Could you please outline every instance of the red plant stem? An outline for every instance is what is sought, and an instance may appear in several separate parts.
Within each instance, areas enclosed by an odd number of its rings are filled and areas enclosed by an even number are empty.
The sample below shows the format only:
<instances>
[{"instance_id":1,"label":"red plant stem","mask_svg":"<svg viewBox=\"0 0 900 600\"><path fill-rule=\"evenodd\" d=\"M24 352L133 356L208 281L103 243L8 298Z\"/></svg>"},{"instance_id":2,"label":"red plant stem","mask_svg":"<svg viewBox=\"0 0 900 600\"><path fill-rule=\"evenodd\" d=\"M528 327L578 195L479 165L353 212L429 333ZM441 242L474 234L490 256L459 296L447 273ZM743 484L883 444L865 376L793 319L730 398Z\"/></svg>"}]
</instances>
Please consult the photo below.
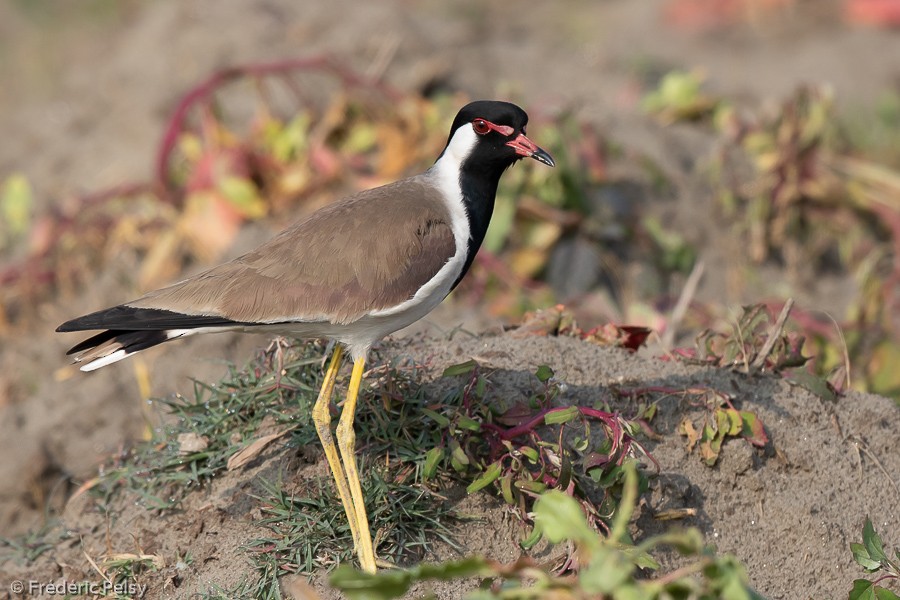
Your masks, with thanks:
<instances>
[{"instance_id":1,"label":"red plant stem","mask_svg":"<svg viewBox=\"0 0 900 600\"><path fill-rule=\"evenodd\" d=\"M900 579L898 576L891 573L886 573L875 580L872 584L874 586L878 585L883 581L891 579Z\"/></svg>"},{"instance_id":2,"label":"red plant stem","mask_svg":"<svg viewBox=\"0 0 900 600\"><path fill-rule=\"evenodd\" d=\"M477 365L472 371L469 382L465 387L463 391L462 401L464 410L467 416L471 416L471 401L470 394L477 384L479 373Z\"/></svg>"},{"instance_id":3,"label":"red plant stem","mask_svg":"<svg viewBox=\"0 0 900 600\"><path fill-rule=\"evenodd\" d=\"M492 423L485 423L481 426L496 433L502 440L509 441L517 437L532 433L534 429L543 423L547 414L565 410L569 407L556 407L558 408L543 409L526 422L517 426L508 429L504 429ZM588 417L600 420L611 430L613 446L610 453L614 453L619 445L622 434L616 415L596 409L585 407L577 407L582 416Z\"/></svg>"},{"instance_id":4,"label":"red plant stem","mask_svg":"<svg viewBox=\"0 0 900 600\"><path fill-rule=\"evenodd\" d=\"M486 428L496 433L502 440L509 441L515 438L532 432L538 426L543 423L544 417L551 409L543 409L527 422L505 430L499 426L492 423L483 423L482 427Z\"/></svg>"},{"instance_id":5,"label":"red plant stem","mask_svg":"<svg viewBox=\"0 0 900 600\"><path fill-rule=\"evenodd\" d=\"M217 72L203 82L191 89L178 103L166 127L156 158L156 179L161 188L167 192L171 192L167 180L167 167L179 135L184 129L188 114L195 104L206 102L211 95L222 86L234 80L247 76L260 78L271 75L282 75L297 70L324 71L336 76L347 87L365 87L373 89L385 95L390 101L397 102L402 98L402 94L385 84L364 77L326 56L295 59L287 59L270 63L254 64L230 67Z\"/></svg>"}]
</instances>

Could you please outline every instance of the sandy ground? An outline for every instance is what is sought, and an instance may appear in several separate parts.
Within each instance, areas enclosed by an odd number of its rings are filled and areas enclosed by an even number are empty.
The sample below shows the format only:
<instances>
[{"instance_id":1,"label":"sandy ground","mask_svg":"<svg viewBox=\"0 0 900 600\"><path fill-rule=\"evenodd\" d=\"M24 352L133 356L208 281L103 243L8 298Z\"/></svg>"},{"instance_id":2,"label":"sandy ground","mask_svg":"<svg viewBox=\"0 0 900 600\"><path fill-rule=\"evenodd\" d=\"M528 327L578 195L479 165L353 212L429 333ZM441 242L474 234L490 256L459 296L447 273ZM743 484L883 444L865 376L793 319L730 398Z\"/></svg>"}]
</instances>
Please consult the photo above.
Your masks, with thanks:
<instances>
[{"instance_id":1,"label":"sandy ground","mask_svg":"<svg viewBox=\"0 0 900 600\"><path fill-rule=\"evenodd\" d=\"M51 203L72 194L149 176L162 125L178 95L217 68L237 63L327 52L362 71L376 69L400 89L417 89L437 83L479 97L514 97L539 114L567 108L601 125L612 139L657 161L678 184L675 196L662 210L700 250L709 267L699 297L728 304L774 298L787 289L809 309L833 308L841 282L803 288L784 274L775 273L760 286L727 285L732 243L707 216L711 199L695 174L713 148L713 141L685 127L662 128L635 109L635 77L643 65L705 68L711 89L754 105L777 101L802 82L830 82L844 108L868 107L900 75L900 36L889 32L844 27L821 4L800 2L794 13L713 34L690 34L662 26L660 2L562 2L513 11L503 3L406 1L371 3L273 0L239 3L163 0L151 4L129 3L90 18L41 20L6 4L0 6L0 88L0 176L17 170L30 178L40 202ZM842 596L860 573L847 552L869 514L888 540L897 539L900 497L872 457L890 473L900 473L896 443L898 411L888 400L855 394L829 404L782 382L686 368L561 340L520 341L489 336L467 344L419 343L414 351L451 363L459 356L495 352L498 381L514 390L528 372L523 363L549 363L587 398L615 380L701 382L729 390L760 414L770 429L773 446L761 452L732 442L715 470L702 467L673 431L680 406L665 407L662 417L670 435L654 451L664 471L650 501L696 507L700 512L694 523L722 548L744 560L759 591L773 598ZM72 484L90 478L104 458L141 434L143 424L133 367L127 364L83 378L58 380L48 376L64 364L63 353L73 340L50 332L66 318L134 297L138 291L127 258L97 276L97 285L39 308L46 326L0 341L0 532L14 536L41 524L44 500L59 508ZM186 581L193 592L212 582L227 586L247 568L236 548L250 532L249 517L237 510L200 518L202 534L189 511L161 520L124 508L121 539L144 530L165 552L185 548L217 558ZM146 354L154 396L189 390L191 377L210 381L223 373L223 361L244 362L264 338L219 336ZM14 577L54 577L88 571L78 548L68 547L34 565L0 563L0 583ZM445 327L461 324L483 329L494 321L451 304L423 327L438 339ZM76 526L90 529L92 516L81 506L70 506L65 515ZM236 483L223 480L193 501L197 507ZM518 532L509 530L503 557L511 558ZM152 597L185 596L182 591L159 587ZM500 539L502 533L486 528L483 540ZM642 516L637 528L652 531L654 524ZM273 454L271 467L289 458Z\"/></svg>"}]
</instances>

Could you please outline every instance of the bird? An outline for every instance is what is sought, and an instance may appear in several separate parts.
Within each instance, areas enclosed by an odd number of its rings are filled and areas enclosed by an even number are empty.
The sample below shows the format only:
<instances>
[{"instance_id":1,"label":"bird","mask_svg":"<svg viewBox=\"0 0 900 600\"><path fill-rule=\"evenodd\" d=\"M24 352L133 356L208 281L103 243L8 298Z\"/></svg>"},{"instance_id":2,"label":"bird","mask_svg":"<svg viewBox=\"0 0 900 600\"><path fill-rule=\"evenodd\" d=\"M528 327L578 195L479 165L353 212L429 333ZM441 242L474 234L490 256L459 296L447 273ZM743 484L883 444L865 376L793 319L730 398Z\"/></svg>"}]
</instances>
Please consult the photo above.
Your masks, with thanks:
<instances>
[{"instance_id":1,"label":"bird","mask_svg":"<svg viewBox=\"0 0 900 600\"><path fill-rule=\"evenodd\" d=\"M335 342L322 384L311 415L348 520L360 566L366 572L376 571L376 560L356 464L354 422L358 396L368 352L375 342L427 315L460 283L484 240L493 211L499 180L505 170L524 157L555 167L552 156L526 137L527 113L514 103L485 99L462 106L452 123L447 143L433 165L425 172L337 200L305 217L254 250L225 263L125 303L69 320L58 327L57 332L103 330L68 350L82 371L93 371L160 344L193 335L229 331L278 334L300 338L327 338ZM332 436L330 405L338 373L345 351L353 362L346 400Z\"/></svg>"}]
</instances>

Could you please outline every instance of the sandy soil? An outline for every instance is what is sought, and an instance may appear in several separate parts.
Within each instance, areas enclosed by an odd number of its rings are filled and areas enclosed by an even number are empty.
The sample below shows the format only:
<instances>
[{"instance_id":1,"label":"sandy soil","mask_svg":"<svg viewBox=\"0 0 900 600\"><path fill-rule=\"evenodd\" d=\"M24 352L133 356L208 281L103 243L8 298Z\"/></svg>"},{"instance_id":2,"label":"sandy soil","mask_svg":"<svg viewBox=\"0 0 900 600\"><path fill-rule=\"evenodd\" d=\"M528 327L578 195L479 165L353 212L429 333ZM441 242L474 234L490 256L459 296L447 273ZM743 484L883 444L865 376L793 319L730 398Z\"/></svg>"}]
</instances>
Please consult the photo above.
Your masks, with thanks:
<instances>
[{"instance_id":1,"label":"sandy soil","mask_svg":"<svg viewBox=\"0 0 900 600\"><path fill-rule=\"evenodd\" d=\"M0 96L0 176L20 170L34 183L38 200L49 204L71 194L149 176L161 126L178 95L219 66L327 51L362 71L375 68L400 89L419 89L436 83L480 97L507 96L521 99L535 114L567 107L601 125L612 139L657 161L678 186L673 198L657 209L699 247L709 267L698 297L726 304L765 300L790 291L807 309L841 310L847 281L811 282L775 271L760 284L733 285L729 278L734 243L709 216L712 199L696 173L714 149L714 140L688 127L661 128L635 109L636 65L705 67L712 89L756 106L782 98L801 82L831 82L844 108L867 107L900 75L900 37L888 32L844 27L821 3L799 2L793 14L712 34L689 34L662 26L661 2L561 2L512 11L502 3L379 2L265 0L224 5L210 0L161 0L151 4L131 2L91 18L39 19L6 4L0 6L0 87L11 92ZM462 356L486 356L496 385L513 393L532 371L522 365L549 364L573 385L572 402L593 397L614 381L701 383L729 391L764 418L773 444L761 452L741 443L729 443L717 468L704 468L673 430L686 407L664 405L659 424L666 438L652 450L664 469L649 499L651 506L691 506L700 511L692 522L722 549L744 560L759 591L772 598L841 597L861 572L851 561L847 543L856 540L868 514L887 540L897 540L900 496L875 460L890 474L899 474L897 406L882 398L853 394L830 404L783 382L680 366L560 339L519 340L486 334L482 340L419 342L404 351L430 357L438 370ZM144 425L133 365L127 364L86 377L56 372L72 339L50 333L64 319L135 296L132 259L124 257L98 276L94 286L40 308L45 326L0 341L0 533L15 536L42 524L46 502L59 510L76 484L92 476L105 457L141 435ZM291 465L292 457L273 451L262 465L241 473L241 481L225 478L190 499L187 510L161 519L126 505L117 519L115 543L132 550L132 533L170 555L190 548L197 566L176 590L159 577L150 597L183 597L212 583L227 587L247 572L247 561L236 548L252 535L252 510L224 493L248 489L258 472ZM190 389L189 377L214 381L227 359L243 364L263 338L219 336L146 354L154 396ZM0 563L0 590L10 579L91 575L76 542L44 555L37 564ZM471 549L491 548L501 560L514 557L519 530L496 515L497 506L487 499L476 501L492 526L469 533ZM66 525L86 533L85 548L105 549L102 522L81 502L65 508ZM462 324L482 330L496 322L451 303L423 327L439 340L444 326ZM657 525L646 514L637 521L637 530L652 532Z\"/></svg>"}]
</instances>

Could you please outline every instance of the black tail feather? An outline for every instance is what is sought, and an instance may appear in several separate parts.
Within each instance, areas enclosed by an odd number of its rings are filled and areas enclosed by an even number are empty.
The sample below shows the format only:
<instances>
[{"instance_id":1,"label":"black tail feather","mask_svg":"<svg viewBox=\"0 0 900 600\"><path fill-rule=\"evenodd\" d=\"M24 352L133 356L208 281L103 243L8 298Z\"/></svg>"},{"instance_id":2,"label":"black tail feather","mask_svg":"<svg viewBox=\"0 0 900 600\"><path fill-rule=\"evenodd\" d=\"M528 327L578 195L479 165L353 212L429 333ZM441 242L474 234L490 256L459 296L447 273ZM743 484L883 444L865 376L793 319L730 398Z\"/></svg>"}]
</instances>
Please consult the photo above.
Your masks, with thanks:
<instances>
[{"instance_id":1,"label":"black tail feather","mask_svg":"<svg viewBox=\"0 0 900 600\"><path fill-rule=\"evenodd\" d=\"M68 354L80 352L75 358L75 362L83 362L82 370L91 371L106 365L116 362L136 353L180 336L173 336L169 330L144 331L136 330L109 330L94 336L82 342L71 349Z\"/></svg>"},{"instance_id":2,"label":"black tail feather","mask_svg":"<svg viewBox=\"0 0 900 600\"><path fill-rule=\"evenodd\" d=\"M85 340L69 349L66 354L70 355L100 347L108 343L116 344L116 349L124 349L129 354L163 343L170 339L166 330L148 331L108 330Z\"/></svg>"},{"instance_id":3,"label":"black tail feather","mask_svg":"<svg viewBox=\"0 0 900 600\"><path fill-rule=\"evenodd\" d=\"M191 329L196 328L235 325L239 323L223 317L203 315L190 315L161 309L139 308L124 305L120 305L76 318L64 323L57 328L56 332L65 332L106 329L123 332L128 331L141 330L146 331L172 329Z\"/></svg>"},{"instance_id":4,"label":"black tail feather","mask_svg":"<svg viewBox=\"0 0 900 600\"><path fill-rule=\"evenodd\" d=\"M119 335L129 333L127 330L107 330L84 340L71 348L66 353L67 356L97 347L115 338Z\"/></svg>"}]
</instances>

